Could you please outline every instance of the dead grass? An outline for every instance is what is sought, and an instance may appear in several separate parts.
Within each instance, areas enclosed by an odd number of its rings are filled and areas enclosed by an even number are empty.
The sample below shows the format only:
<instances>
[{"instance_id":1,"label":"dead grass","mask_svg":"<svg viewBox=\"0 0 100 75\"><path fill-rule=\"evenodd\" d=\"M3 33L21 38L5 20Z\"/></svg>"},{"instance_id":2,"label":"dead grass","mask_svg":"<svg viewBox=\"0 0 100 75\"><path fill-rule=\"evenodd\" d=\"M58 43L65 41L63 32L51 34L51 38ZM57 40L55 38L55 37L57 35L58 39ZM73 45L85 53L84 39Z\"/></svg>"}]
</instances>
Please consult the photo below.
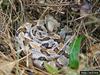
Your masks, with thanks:
<instances>
[{"instance_id":1,"label":"dead grass","mask_svg":"<svg viewBox=\"0 0 100 75\"><path fill-rule=\"evenodd\" d=\"M82 47L84 51L84 47L87 54L88 53L90 46L91 46L96 43L100 43L100 14L96 13L98 12L93 12L99 9L99 13L100 13L100 9L99 8L100 4L99 0L93 0L92 5L93 3L93 6L90 14L85 16L80 16L80 13L72 10L71 8L73 8L72 6L72 2L65 0L46 0L46 1L48 2L44 2L45 0L40 0L42 1L32 0L1 0L0 3L0 75L8 75L9 72L9 75L34 75L32 74L39 75L50 75L49 73L36 67L31 64L33 64L30 55L31 57L31 52L29 53L23 57L22 57L17 53L16 45L14 38L16 35L16 31L18 28L19 27L26 22L29 22L33 24L34 25L38 22L40 22L37 20L41 20L45 15L50 14L54 16L61 24L61 28L64 27L65 24L70 27L73 31L75 33L78 35L80 34L84 34L86 37L87 38L83 47ZM78 3L76 2L81 0L74 0L73 3ZM93 57L92 54L91 56ZM63 74L58 74L61 75ZM100 46L98 47L100 48ZM100 49L98 50L100 51ZM100 64L99 65L100 67Z\"/></svg>"}]
</instances>

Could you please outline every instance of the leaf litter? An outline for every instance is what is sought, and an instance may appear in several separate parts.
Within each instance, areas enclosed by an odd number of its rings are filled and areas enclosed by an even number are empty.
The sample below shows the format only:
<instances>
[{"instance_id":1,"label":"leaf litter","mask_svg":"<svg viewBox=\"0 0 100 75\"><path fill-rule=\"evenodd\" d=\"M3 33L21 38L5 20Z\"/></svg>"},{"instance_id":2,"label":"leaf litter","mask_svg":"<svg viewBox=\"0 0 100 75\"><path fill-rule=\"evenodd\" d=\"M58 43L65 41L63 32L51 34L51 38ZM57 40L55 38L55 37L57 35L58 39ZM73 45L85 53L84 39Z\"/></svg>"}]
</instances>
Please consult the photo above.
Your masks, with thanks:
<instances>
[{"instance_id":1,"label":"leaf litter","mask_svg":"<svg viewBox=\"0 0 100 75\"><path fill-rule=\"evenodd\" d=\"M100 70L100 58L99 60L100 55L99 48L100 48L99 43L100 43L99 32L100 25L99 18L99 1L86 0L80 1L82 0L67 0L69 1L64 0L60 1L60 0L55 1L49 0L44 0L38 1L40 0L28 1L24 0L16 1L4 1L2 0L0 3L0 50L1 54L0 58L0 75L27 75L25 74L32 75L51 75L49 74L56 75L76 75L80 74L80 71L92 71L96 70L96 71ZM80 41L75 39L79 38L75 36L83 36L84 34L86 38L83 42L78 42ZM74 41L74 45L72 49L71 46ZM74 62L78 62L79 64L78 65ZM6 59L2 59L3 56Z\"/></svg>"}]
</instances>

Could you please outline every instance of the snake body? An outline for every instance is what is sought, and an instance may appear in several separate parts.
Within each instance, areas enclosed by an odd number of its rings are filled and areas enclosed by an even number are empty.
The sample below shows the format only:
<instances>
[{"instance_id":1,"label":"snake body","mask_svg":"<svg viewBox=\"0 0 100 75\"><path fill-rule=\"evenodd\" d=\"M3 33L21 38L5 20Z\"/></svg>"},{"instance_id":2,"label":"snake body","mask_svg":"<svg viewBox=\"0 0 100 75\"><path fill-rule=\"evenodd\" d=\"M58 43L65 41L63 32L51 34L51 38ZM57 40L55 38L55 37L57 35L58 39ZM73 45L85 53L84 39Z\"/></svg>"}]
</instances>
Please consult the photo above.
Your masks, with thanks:
<instances>
[{"instance_id":1,"label":"snake body","mask_svg":"<svg viewBox=\"0 0 100 75\"><path fill-rule=\"evenodd\" d=\"M37 67L44 68L44 62L46 62L51 65L57 67L61 67L68 64L68 58L65 56L67 55L65 51L63 49L62 51L60 46L63 46L63 44L58 42L59 41L56 41L61 39L61 36L55 33L48 33L45 27L41 26L35 25L37 26L32 26L32 24L30 23L25 23L24 25L18 28L17 33L16 39L18 43L19 51L19 52L22 51L26 53L28 52L26 51L30 51L32 52L32 56L33 64L37 66ZM63 52L63 54L59 54L62 52ZM44 29L45 28L45 31Z\"/></svg>"}]
</instances>

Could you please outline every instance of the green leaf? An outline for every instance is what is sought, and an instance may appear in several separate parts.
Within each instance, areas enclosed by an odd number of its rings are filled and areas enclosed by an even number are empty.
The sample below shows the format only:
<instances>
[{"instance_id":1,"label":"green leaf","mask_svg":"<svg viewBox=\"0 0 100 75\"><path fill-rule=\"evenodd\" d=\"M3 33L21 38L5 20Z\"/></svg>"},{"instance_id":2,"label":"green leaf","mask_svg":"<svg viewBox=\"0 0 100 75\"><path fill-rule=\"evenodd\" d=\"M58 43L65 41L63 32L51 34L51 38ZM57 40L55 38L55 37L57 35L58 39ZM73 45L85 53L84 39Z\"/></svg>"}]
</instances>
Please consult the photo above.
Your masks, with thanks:
<instances>
[{"instance_id":1,"label":"green leaf","mask_svg":"<svg viewBox=\"0 0 100 75\"><path fill-rule=\"evenodd\" d=\"M59 71L58 69L48 64L47 63L46 61L44 64L45 69L51 74L53 75L57 75Z\"/></svg>"},{"instance_id":2,"label":"green leaf","mask_svg":"<svg viewBox=\"0 0 100 75\"><path fill-rule=\"evenodd\" d=\"M70 44L70 47L71 51L69 57L69 67L73 69L78 69L79 65L79 57L78 57L80 50L81 42L83 38L84 40L85 36L79 36L77 37L76 37L74 41Z\"/></svg>"}]
</instances>

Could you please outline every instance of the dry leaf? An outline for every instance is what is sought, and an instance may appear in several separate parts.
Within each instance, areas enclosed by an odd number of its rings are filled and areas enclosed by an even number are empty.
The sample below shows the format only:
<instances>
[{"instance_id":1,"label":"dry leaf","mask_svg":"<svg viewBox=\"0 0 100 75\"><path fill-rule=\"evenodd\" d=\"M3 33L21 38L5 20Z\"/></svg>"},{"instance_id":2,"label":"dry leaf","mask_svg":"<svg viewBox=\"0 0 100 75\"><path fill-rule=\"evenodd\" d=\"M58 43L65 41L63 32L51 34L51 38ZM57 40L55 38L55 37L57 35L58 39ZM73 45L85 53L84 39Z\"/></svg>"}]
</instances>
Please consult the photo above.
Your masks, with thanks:
<instances>
[{"instance_id":1,"label":"dry leaf","mask_svg":"<svg viewBox=\"0 0 100 75\"><path fill-rule=\"evenodd\" d=\"M60 22L59 24L56 19L54 19L51 15L47 15L46 18L46 23L47 29L51 32L54 30L58 30L56 29L60 26Z\"/></svg>"},{"instance_id":2,"label":"dry leaf","mask_svg":"<svg viewBox=\"0 0 100 75\"><path fill-rule=\"evenodd\" d=\"M80 16L85 16L89 15L89 14L91 10L91 6L86 0L82 6L81 5L80 12Z\"/></svg>"},{"instance_id":3,"label":"dry leaf","mask_svg":"<svg viewBox=\"0 0 100 75\"><path fill-rule=\"evenodd\" d=\"M68 26L65 26L64 29L63 27L59 33L60 35L64 40L65 36L67 39L68 35L66 36L67 33L72 33L71 27L70 29ZM69 36L70 36L70 35L69 34Z\"/></svg>"}]
</instances>

